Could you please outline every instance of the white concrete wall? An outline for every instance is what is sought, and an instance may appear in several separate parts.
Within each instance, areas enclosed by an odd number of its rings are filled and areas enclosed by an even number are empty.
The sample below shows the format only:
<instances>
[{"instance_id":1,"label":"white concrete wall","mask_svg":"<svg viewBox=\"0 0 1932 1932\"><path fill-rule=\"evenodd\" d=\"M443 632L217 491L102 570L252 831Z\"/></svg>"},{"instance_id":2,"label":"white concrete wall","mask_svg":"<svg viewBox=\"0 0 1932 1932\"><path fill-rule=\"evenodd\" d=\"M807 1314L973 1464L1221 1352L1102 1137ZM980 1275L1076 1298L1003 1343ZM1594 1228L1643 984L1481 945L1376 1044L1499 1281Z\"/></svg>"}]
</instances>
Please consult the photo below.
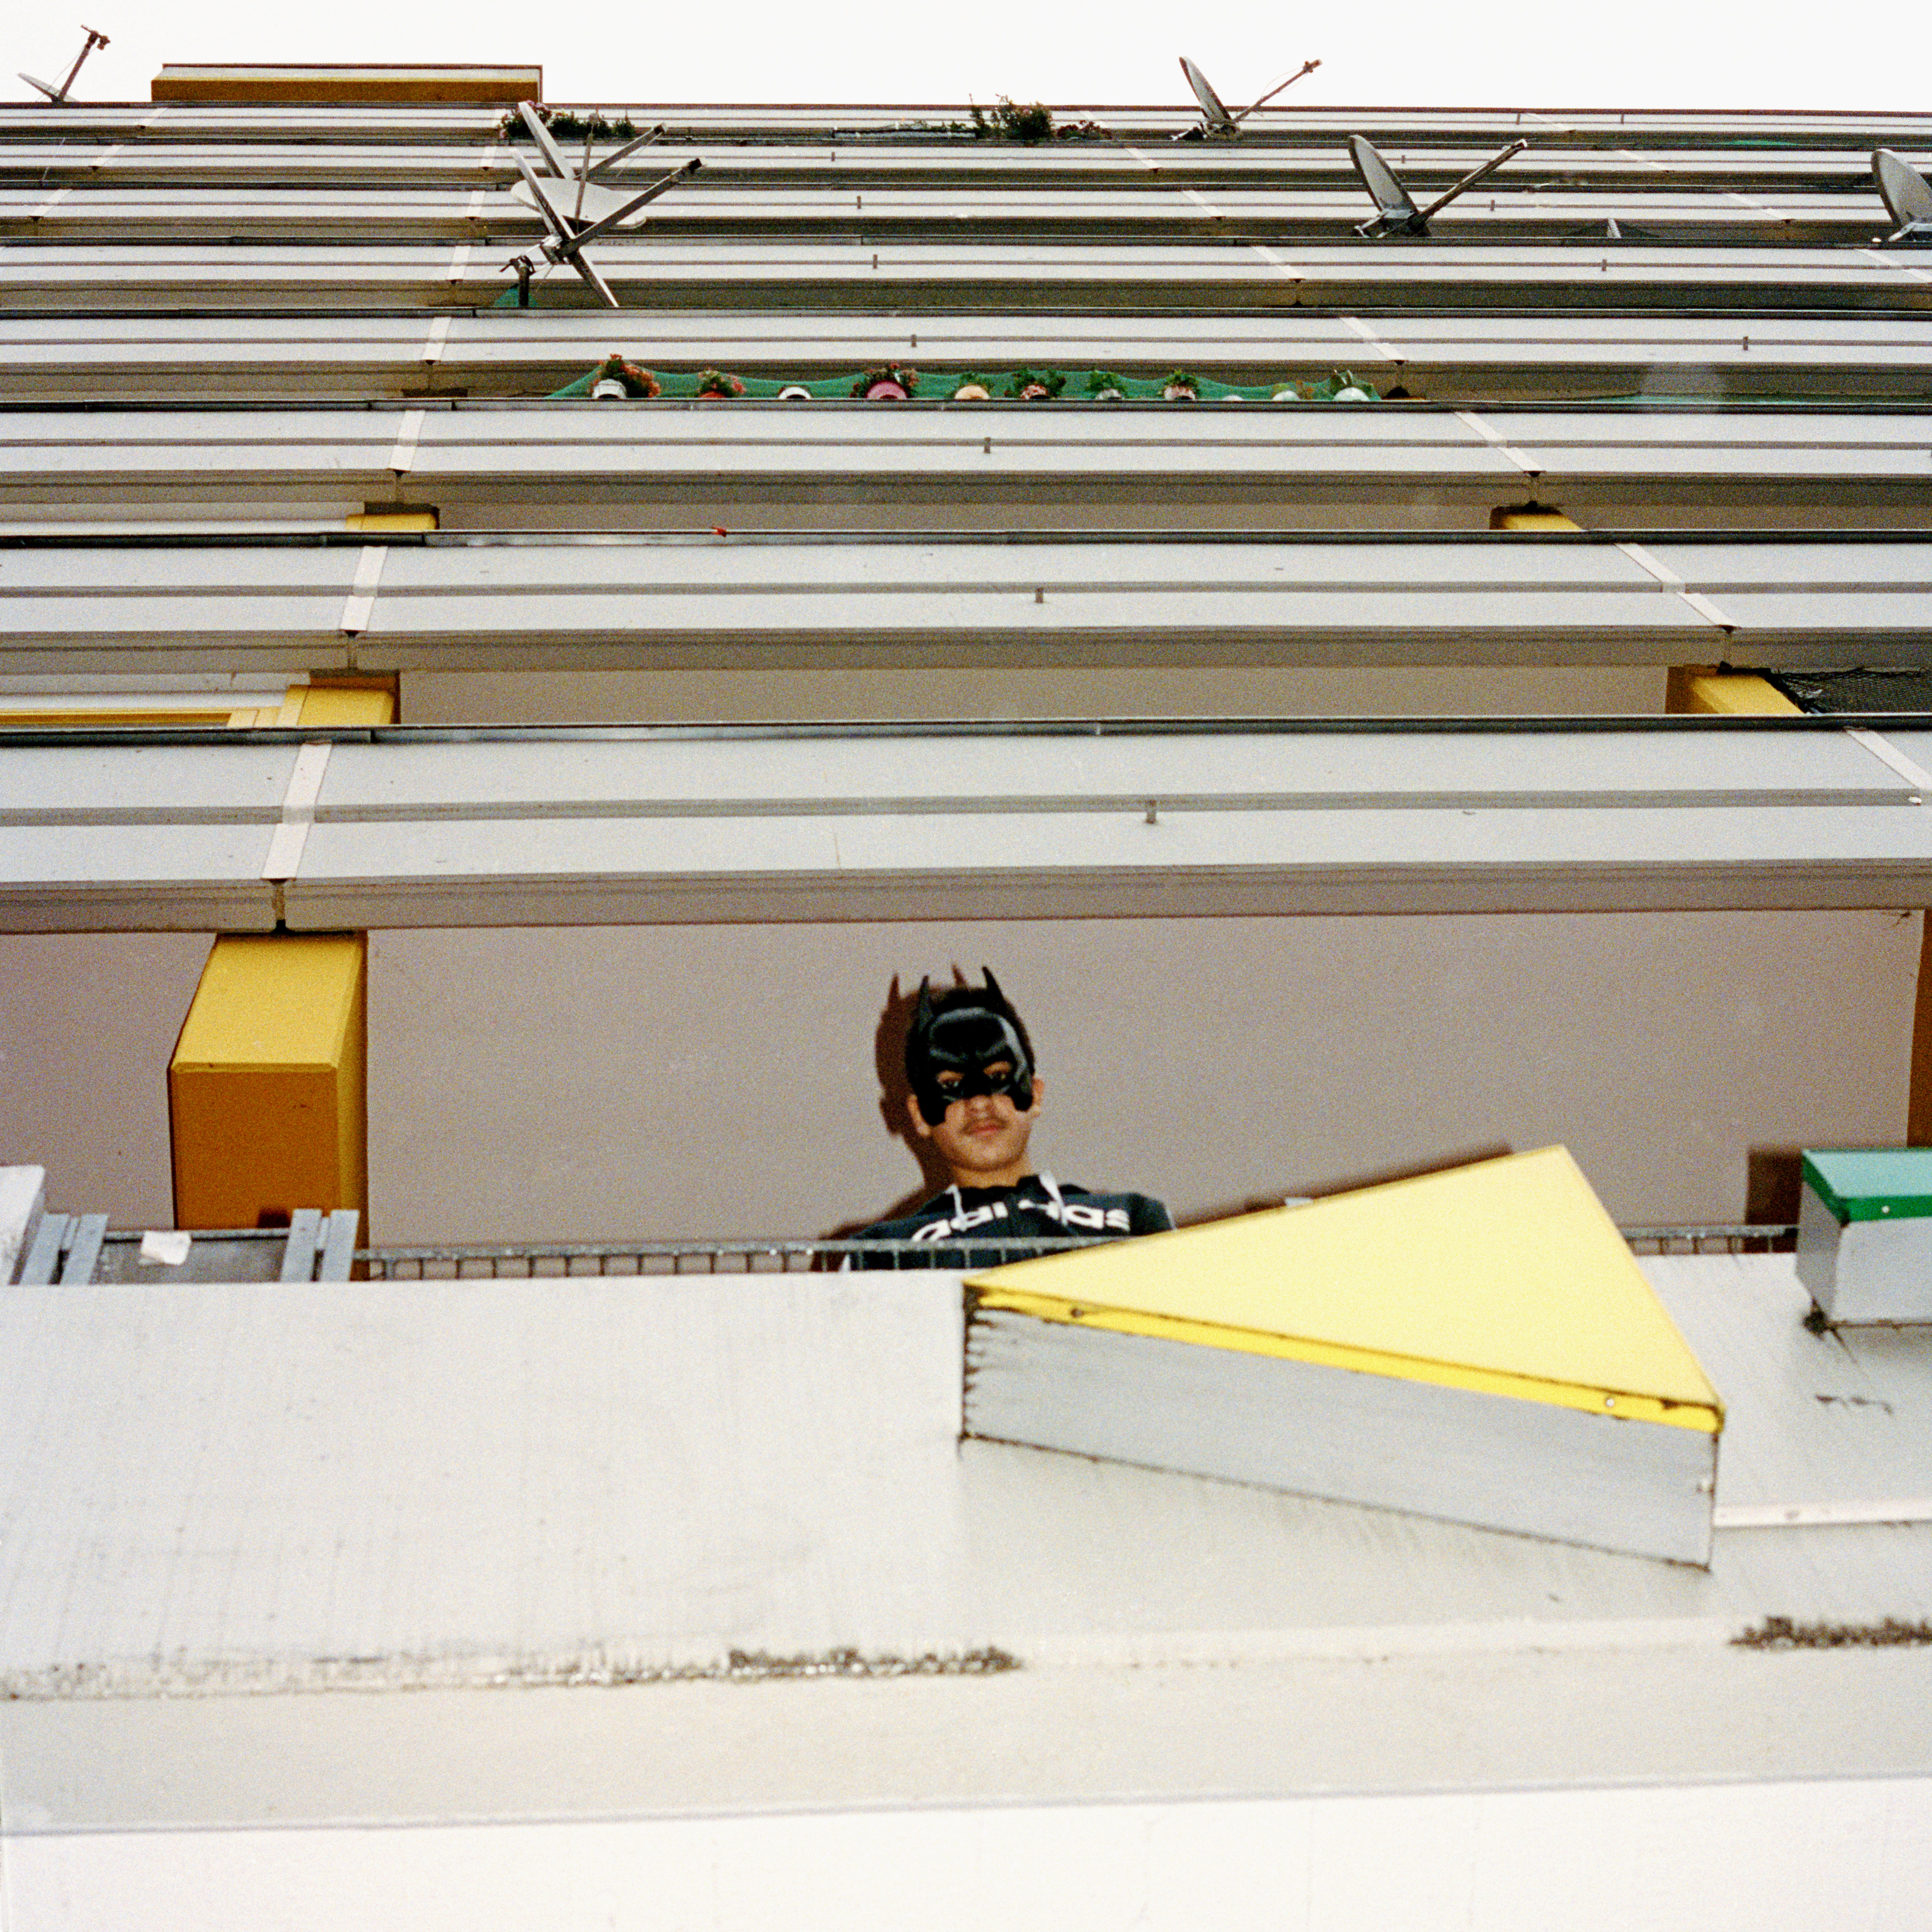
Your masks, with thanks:
<instances>
[{"instance_id":1,"label":"white concrete wall","mask_svg":"<svg viewBox=\"0 0 1932 1932\"><path fill-rule=\"evenodd\" d=\"M729 1932L782 1926L803 1932L976 1932L995 1925L1010 1932L1357 1932L1360 1928L1486 1928L1488 1932L1796 1932L1855 1926L1874 1932L1922 1932L1932 1871L1932 1780L1910 1779L1575 1790L920 1810L649 1819L14 1835L3 1845L10 1925L22 1932L123 1932L129 1926L336 1932L344 1925L428 1932Z\"/></svg>"}]
</instances>

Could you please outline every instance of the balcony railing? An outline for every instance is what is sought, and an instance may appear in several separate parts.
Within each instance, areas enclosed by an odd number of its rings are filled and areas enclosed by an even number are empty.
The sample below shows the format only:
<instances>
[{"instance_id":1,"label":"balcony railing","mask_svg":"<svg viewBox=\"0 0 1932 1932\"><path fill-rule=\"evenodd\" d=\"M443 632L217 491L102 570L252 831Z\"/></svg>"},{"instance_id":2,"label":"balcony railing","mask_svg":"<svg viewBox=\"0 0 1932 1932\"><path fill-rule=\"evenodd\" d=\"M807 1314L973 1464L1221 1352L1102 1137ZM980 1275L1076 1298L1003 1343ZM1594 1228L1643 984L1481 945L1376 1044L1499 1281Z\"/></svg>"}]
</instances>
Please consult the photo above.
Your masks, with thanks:
<instances>
[{"instance_id":1,"label":"balcony railing","mask_svg":"<svg viewBox=\"0 0 1932 1932\"><path fill-rule=\"evenodd\" d=\"M356 1259L372 1280L509 1279L824 1272L855 1268L892 1270L957 1268L962 1251L969 1251L976 1268L1096 1244L1076 1238L1033 1238L960 1235L945 1241L790 1239L637 1241L604 1244L542 1243L380 1246L357 1251ZM1715 1223L1692 1226L1641 1225L1621 1229L1634 1253L1646 1256L1734 1254L1789 1251L1795 1245L1796 1224Z\"/></svg>"}]
</instances>

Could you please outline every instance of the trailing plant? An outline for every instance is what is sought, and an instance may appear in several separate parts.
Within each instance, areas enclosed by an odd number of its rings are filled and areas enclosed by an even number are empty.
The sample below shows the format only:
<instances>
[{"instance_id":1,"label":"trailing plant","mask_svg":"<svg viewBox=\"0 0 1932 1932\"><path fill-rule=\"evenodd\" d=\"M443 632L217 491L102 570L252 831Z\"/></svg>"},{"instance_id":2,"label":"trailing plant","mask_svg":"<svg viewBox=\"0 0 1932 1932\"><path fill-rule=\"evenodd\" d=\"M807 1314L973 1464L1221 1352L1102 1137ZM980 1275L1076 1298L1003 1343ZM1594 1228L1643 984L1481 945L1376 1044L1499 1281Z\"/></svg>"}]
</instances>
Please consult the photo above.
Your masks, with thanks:
<instances>
[{"instance_id":1,"label":"trailing plant","mask_svg":"<svg viewBox=\"0 0 1932 1932\"><path fill-rule=\"evenodd\" d=\"M1009 386L1008 395L1013 399L1026 400L1057 400L1064 388L1066 379L1064 373L1056 370L1036 371L1023 368L1015 371Z\"/></svg>"},{"instance_id":2,"label":"trailing plant","mask_svg":"<svg viewBox=\"0 0 1932 1932\"><path fill-rule=\"evenodd\" d=\"M1347 370L1338 370L1312 386L1308 394L1312 400L1336 400L1345 391L1356 390L1369 400L1381 400L1380 393L1372 384Z\"/></svg>"},{"instance_id":3,"label":"trailing plant","mask_svg":"<svg viewBox=\"0 0 1932 1932\"><path fill-rule=\"evenodd\" d=\"M592 374L592 382L607 379L622 382L631 397L646 399L658 396L662 392L661 385L651 372L627 361L620 352L613 352Z\"/></svg>"},{"instance_id":4,"label":"trailing plant","mask_svg":"<svg viewBox=\"0 0 1932 1932\"><path fill-rule=\"evenodd\" d=\"M612 120L595 111L586 118L570 110L537 106L536 113L552 135L560 139L609 138L629 140L638 132L634 120L627 115ZM513 111L505 116L499 127L500 138L530 141L533 138L519 112Z\"/></svg>"},{"instance_id":5,"label":"trailing plant","mask_svg":"<svg viewBox=\"0 0 1932 1932\"><path fill-rule=\"evenodd\" d=\"M968 102L975 137L1036 144L1054 139L1054 128L1051 110L1040 103L1021 105L1003 94L992 109L983 110L975 102Z\"/></svg>"},{"instance_id":6,"label":"trailing plant","mask_svg":"<svg viewBox=\"0 0 1932 1932\"><path fill-rule=\"evenodd\" d=\"M920 378L918 370L906 366L892 363L864 371L854 384L850 393L856 398L863 398L873 386L886 381L896 383L906 392L908 398L916 391Z\"/></svg>"}]
</instances>

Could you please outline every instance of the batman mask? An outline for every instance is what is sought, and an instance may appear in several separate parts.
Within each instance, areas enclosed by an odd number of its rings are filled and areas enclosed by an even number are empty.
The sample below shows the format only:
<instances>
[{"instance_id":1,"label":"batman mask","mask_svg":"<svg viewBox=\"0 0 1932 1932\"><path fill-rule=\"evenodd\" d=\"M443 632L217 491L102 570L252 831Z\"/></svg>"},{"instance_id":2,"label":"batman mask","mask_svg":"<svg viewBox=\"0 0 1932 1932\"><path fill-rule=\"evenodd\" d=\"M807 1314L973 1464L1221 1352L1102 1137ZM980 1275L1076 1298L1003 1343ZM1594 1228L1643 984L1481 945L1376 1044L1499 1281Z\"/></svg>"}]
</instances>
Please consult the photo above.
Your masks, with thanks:
<instances>
[{"instance_id":1,"label":"batman mask","mask_svg":"<svg viewBox=\"0 0 1932 1932\"><path fill-rule=\"evenodd\" d=\"M923 980L905 1046L906 1072L922 1117L929 1126L941 1125L951 1102L984 1095L1007 1094L1022 1114L1032 1107L1034 1066L1023 1028L991 972L984 969L985 989L958 988L933 1000L928 982Z\"/></svg>"}]
</instances>

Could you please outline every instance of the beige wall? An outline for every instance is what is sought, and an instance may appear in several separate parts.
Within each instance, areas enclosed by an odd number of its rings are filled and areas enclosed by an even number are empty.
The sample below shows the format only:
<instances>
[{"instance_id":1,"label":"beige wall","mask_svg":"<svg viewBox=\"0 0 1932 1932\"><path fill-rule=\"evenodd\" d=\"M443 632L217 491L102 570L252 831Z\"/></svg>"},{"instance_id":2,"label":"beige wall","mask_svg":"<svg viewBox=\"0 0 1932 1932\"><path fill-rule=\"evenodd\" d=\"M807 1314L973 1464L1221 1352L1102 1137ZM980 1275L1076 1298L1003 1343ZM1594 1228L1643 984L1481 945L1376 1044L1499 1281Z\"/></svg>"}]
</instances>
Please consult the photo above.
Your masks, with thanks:
<instances>
[{"instance_id":1,"label":"beige wall","mask_svg":"<svg viewBox=\"0 0 1932 1932\"><path fill-rule=\"evenodd\" d=\"M1579 668L1436 668L1334 670L1274 668L904 669L406 674L402 680L402 718L412 724L966 718L1640 714L1663 710L1666 672L1659 666Z\"/></svg>"},{"instance_id":2,"label":"beige wall","mask_svg":"<svg viewBox=\"0 0 1932 1932\"><path fill-rule=\"evenodd\" d=\"M1049 1094L1035 1152L1064 1178L1160 1193L1184 1216L1200 1216L1501 1147L1568 1142L1619 1219L1679 1222L1739 1217L1753 1151L1901 1137L1919 920L1888 914L1712 914L476 931L378 934L372 944L371 1211L382 1240L818 1233L884 1211L920 1185L914 1162L884 1122L874 1052L891 984L990 962L1035 1031Z\"/></svg>"},{"instance_id":3,"label":"beige wall","mask_svg":"<svg viewBox=\"0 0 1932 1932\"><path fill-rule=\"evenodd\" d=\"M1731 1220L1744 1212L1749 1156L1802 1145L1900 1138L1920 921L1890 914L1714 914L477 931L376 934L371 950L371 1173L375 1232L382 1240L816 1233L883 1211L920 1186L917 1168L881 1118L879 1030L892 980L992 962L1036 1030L1048 1085L1037 1154L1066 1178L1146 1189L1194 1216L1498 1147L1568 1142L1620 1219ZM209 942L194 935L0 937L0 1158L46 1163L56 1208L109 1211L117 1226L166 1226L171 1217L164 1070Z\"/></svg>"},{"instance_id":4,"label":"beige wall","mask_svg":"<svg viewBox=\"0 0 1932 1932\"><path fill-rule=\"evenodd\" d=\"M169 1060L212 943L205 934L90 934L0 935L0 1162L38 1163L47 1167L49 1206L64 1212L106 1212L119 1227L172 1226L166 1076Z\"/></svg>"},{"instance_id":5,"label":"beige wall","mask_svg":"<svg viewBox=\"0 0 1932 1932\"><path fill-rule=\"evenodd\" d=\"M1070 532L1484 531L1492 510L1538 496L1588 530L1606 530L1919 528L1924 518L1922 479L1811 477L1792 482L1633 478L1584 483L1556 477L1462 482L1354 476L1337 480L1292 472L1276 478L1148 477L1117 484L1086 478L1028 484L1013 478L975 496L950 481L784 478L762 486L730 478L658 484L632 477L617 490L608 484L412 476L406 496L436 503L445 530L706 531L722 526L734 532ZM241 488L224 493L199 490L180 514L254 514L261 498ZM310 500L284 499L286 512L320 518L359 511L362 501L318 494ZM61 514L76 514L63 499Z\"/></svg>"}]
</instances>

